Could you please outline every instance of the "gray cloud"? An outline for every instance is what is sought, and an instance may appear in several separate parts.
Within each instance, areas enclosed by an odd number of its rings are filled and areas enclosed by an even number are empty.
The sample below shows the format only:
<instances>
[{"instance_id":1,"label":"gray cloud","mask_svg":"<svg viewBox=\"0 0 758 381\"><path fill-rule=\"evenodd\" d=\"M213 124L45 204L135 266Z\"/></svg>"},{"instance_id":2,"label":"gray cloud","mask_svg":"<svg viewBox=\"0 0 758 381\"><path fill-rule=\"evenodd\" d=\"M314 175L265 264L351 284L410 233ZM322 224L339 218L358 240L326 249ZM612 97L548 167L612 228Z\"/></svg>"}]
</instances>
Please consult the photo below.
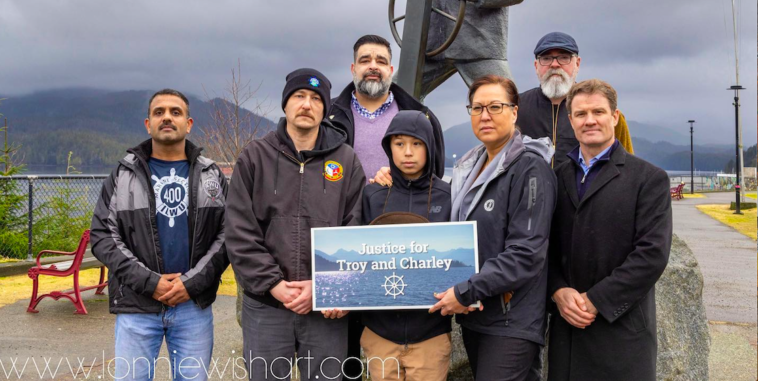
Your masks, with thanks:
<instances>
[{"instance_id":1,"label":"gray cloud","mask_svg":"<svg viewBox=\"0 0 758 381\"><path fill-rule=\"evenodd\" d=\"M258 95L271 101L273 119L281 115L278 106L285 75L295 68L307 66L321 70L332 80L335 95L351 80L352 43L361 35L371 33L390 37L386 1L331 0L318 2L308 1L147 1L113 2L64 0L54 1L0 0L0 93L11 96L45 89L83 86L118 90L173 87L199 95L223 91L231 70L240 59L244 77L262 85ZM726 143L733 142L733 113L731 94L724 89L735 83L730 1L726 0L660 1L646 0L634 2L600 1L527 0L511 9L509 59L516 82L522 91L537 86L532 51L537 40L548 31L559 30L572 34L578 41L583 61L579 78L599 77L612 83L620 93L620 106L629 119L686 131L688 118L698 120L696 134L705 141ZM756 2L737 0L741 7L741 81L747 89L741 97L745 144L756 143L756 47ZM425 100L447 127L469 120L465 110L466 87L457 75ZM399 48L393 43L395 65L399 60ZM404 13L404 2L398 0L397 13Z\"/></svg>"}]
</instances>

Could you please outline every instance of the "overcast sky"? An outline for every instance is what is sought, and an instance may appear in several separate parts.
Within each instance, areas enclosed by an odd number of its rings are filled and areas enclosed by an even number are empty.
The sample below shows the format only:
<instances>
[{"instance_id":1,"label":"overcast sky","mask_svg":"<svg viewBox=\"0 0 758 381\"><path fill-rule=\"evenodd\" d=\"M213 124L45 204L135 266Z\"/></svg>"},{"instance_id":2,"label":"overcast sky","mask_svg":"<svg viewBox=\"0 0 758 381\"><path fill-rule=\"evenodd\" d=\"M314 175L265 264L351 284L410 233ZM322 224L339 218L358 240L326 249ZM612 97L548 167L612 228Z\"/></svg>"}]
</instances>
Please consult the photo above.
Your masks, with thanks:
<instances>
[{"instance_id":1,"label":"overcast sky","mask_svg":"<svg viewBox=\"0 0 758 381\"><path fill-rule=\"evenodd\" d=\"M269 98L272 120L281 116L280 100L285 74L298 67L314 67L325 73L333 83L332 95L340 92L351 79L352 44L363 34L378 34L391 39L387 18L388 0L262 1L190 1L0 0L0 95L13 96L51 88L88 87L118 90L174 88L203 97L203 87L211 93L222 91L239 59L244 77L260 84L259 98ZM734 46L730 0L632 1L586 0L526 0L510 9L509 58L514 78L521 92L537 85L532 52L537 40L547 32L558 30L572 34L578 42L582 63L579 79L598 77L611 83L619 92L619 107L629 119L688 132L687 119L696 119L696 134L712 143L734 143L732 93L725 90L735 83ZM748 89L741 94L744 140L746 145L756 144L756 29L757 1L735 0L738 8L740 83ZM427 98L426 103L438 115L445 128L469 120L465 110L466 88L459 76L454 76ZM399 49L393 40L394 64L399 62ZM397 14L404 13L405 1L398 0Z\"/></svg>"}]
</instances>

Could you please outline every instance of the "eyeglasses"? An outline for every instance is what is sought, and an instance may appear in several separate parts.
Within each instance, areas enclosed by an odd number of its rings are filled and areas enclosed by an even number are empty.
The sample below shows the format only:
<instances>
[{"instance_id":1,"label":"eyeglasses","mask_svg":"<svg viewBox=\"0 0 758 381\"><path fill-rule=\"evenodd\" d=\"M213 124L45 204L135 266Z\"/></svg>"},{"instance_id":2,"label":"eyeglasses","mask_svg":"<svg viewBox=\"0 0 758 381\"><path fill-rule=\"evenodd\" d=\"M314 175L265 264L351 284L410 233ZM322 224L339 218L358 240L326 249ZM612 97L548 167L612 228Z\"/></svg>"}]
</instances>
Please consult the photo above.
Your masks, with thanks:
<instances>
[{"instance_id":1,"label":"eyeglasses","mask_svg":"<svg viewBox=\"0 0 758 381\"><path fill-rule=\"evenodd\" d=\"M570 63L575 54L560 54L562 55L548 56L538 56L538 60L541 66L548 66L552 64L553 60L557 60L560 65L566 65Z\"/></svg>"},{"instance_id":2,"label":"eyeglasses","mask_svg":"<svg viewBox=\"0 0 758 381\"><path fill-rule=\"evenodd\" d=\"M495 102L490 104L486 106L476 105L478 106L466 106L467 110L470 115L475 116L482 114L485 108L486 108L490 115L499 114L503 112L505 106L511 107L515 107L517 105L512 103Z\"/></svg>"}]
</instances>

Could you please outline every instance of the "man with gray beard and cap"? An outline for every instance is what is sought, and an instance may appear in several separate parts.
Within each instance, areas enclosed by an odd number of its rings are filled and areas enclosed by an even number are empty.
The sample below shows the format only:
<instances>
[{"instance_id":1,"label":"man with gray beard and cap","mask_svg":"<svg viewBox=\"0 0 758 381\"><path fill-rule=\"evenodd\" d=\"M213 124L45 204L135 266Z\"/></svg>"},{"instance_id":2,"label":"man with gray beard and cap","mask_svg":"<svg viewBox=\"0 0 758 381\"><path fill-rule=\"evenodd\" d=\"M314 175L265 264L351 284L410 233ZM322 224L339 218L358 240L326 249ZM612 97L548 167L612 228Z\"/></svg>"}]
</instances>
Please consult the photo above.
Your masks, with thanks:
<instances>
[{"instance_id":1,"label":"man with gray beard and cap","mask_svg":"<svg viewBox=\"0 0 758 381\"><path fill-rule=\"evenodd\" d=\"M566 105L566 98L569 91L576 81L577 76L581 62L578 46L574 38L567 34L560 32L551 32L541 38L534 49L535 59L534 64L537 76L540 82L540 86L520 94L518 126L522 133L535 139L543 137L549 137L555 146L555 154L553 160L553 167L568 159L567 154L579 144L575 136L569 120ZM620 114L619 120L615 127L615 136L628 153L634 154L632 142L624 115Z\"/></svg>"}]
</instances>

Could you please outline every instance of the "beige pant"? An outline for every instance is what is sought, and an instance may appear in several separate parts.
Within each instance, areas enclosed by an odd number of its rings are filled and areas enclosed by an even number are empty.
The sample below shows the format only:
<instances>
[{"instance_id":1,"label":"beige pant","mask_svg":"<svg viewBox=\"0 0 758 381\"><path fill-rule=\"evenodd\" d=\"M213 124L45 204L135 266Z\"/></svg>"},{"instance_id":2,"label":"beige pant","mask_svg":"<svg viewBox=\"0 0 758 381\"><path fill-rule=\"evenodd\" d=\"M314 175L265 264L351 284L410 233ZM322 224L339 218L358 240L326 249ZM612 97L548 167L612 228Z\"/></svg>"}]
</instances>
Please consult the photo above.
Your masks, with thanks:
<instances>
[{"instance_id":1,"label":"beige pant","mask_svg":"<svg viewBox=\"0 0 758 381\"><path fill-rule=\"evenodd\" d=\"M365 353L369 373L372 381L443 381L447 379L451 350L451 344L450 333L442 334L419 343L404 345L395 343L381 337L369 329L365 328L360 339L360 343Z\"/></svg>"}]
</instances>

